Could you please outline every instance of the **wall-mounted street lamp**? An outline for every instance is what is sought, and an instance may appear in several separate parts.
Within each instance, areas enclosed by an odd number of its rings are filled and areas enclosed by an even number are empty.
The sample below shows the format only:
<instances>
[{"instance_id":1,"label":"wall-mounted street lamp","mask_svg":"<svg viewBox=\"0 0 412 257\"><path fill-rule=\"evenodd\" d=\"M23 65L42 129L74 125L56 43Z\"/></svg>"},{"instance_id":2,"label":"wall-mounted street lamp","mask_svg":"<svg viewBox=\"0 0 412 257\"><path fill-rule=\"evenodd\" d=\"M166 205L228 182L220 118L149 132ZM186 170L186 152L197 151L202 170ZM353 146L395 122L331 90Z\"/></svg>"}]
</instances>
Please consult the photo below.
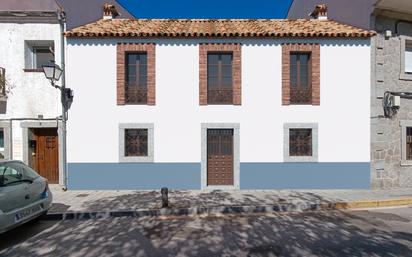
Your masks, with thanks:
<instances>
[{"instance_id":1,"label":"wall-mounted street lamp","mask_svg":"<svg viewBox=\"0 0 412 257\"><path fill-rule=\"evenodd\" d=\"M63 82L62 86L55 85L60 78L63 72L63 71L56 63L51 65L46 65L42 66L45 76L50 82L52 86L60 90L61 94L62 112L61 120L62 120L62 162L63 172L62 170L63 176L63 190L67 190L67 163L66 140L66 122L68 118L67 113L73 101L73 92L70 88L66 88Z\"/></svg>"},{"instance_id":2,"label":"wall-mounted street lamp","mask_svg":"<svg viewBox=\"0 0 412 257\"><path fill-rule=\"evenodd\" d=\"M59 80L62 74L63 70L56 64L52 65L46 65L42 66L43 70L44 73L47 79L49 79L52 85L55 86L55 82Z\"/></svg>"}]
</instances>

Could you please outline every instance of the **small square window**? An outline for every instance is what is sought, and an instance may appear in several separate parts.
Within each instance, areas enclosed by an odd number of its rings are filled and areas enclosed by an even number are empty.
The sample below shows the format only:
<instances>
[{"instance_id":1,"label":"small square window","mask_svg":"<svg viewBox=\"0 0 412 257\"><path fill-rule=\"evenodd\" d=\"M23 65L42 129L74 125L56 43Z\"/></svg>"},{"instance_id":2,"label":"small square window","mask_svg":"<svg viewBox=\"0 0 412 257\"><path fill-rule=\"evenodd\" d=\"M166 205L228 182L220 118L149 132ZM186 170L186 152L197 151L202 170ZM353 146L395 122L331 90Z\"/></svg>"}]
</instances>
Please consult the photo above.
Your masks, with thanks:
<instances>
[{"instance_id":1,"label":"small square window","mask_svg":"<svg viewBox=\"0 0 412 257\"><path fill-rule=\"evenodd\" d=\"M48 65L52 64L55 60L54 51L54 41L26 41L25 62L25 67L26 71L34 70L41 71L43 65Z\"/></svg>"},{"instance_id":2,"label":"small square window","mask_svg":"<svg viewBox=\"0 0 412 257\"><path fill-rule=\"evenodd\" d=\"M128 123L124 124L119 124L119 162L153 162L153 155L154 139L153 141L154 129L153 124L140 124Z\"/></svg>"},{"instance_id":3,"label":"small square window","mask_svg":"<svg viewBox=\"0 0 412 257\"><path fill-rule=\"evenodd\" d=\"M318 127L317 123L285 123L284 126L284 162L318 162Z\"/></svg>"},{"instance_id":4,"label":"small square window","mask_svg":"<svg viewBox=\"0 0 412 257\"><path fill-rule=\"evenodd\" d=\"M33 46L33 68L36 69L41 69L43 65L50 65L53 63L54 59L54 55L52 52L51 45L50 47L46 46Z\"/></svg>"},{"instance_id":5,"label":"small square window","mask_svg":"<svg viewBox=\"0 0 412 257\"><path fill-rule=\"evenodd\" d=\"M148 154L148 130L146 129L125 129L125 156L147 156Z\"/></svg>"},{"instance_id":6,"label":"small square window","mask_svg":"<svg viewBox=\"0 0 412 257\"><path fill-rule=\"evenodd\" d=\"M289 156L312 156L312 129L290 129L289 132Z\"/></svg>"}]
</instances>

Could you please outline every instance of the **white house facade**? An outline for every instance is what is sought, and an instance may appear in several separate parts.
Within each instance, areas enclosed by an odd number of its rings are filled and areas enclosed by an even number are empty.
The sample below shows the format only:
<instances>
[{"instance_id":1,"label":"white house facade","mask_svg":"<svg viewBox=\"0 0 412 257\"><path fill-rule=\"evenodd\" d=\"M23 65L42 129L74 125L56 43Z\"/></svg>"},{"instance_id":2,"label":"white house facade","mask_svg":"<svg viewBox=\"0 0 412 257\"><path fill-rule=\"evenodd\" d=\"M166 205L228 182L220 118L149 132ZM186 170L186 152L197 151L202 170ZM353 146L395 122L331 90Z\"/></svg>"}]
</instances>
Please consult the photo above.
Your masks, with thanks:
<instances>
[{"instance_id":1,"label":"white house facade","mask_svg":"<svg viewBox=\"0 0 412 257\"><path fill-rule=\"evenodd\" d=\"M0 5L0 32L2 36L0 40L0 80L2 89L0 115L0 149L2 158L20 160L24 161L34 168L43 176L49 179L50 183L63 183L60 141L61 134L59 132L60 96L57 90L53 88L43 74L42 65L48 64L52 61L61 64L61 52L62 28L61 11L57 5L45 6L41 2L32 4L14 3L6 1ZM9 9L3 9L4 4Z\"/></svg>"},{"instance_id":2,"label":"white house facade","mask_svg":"<svg viewBox=\"0 0 412 257\"><path fill-rule=\"evenodd\" d=\"M175 189L216 189L331 188L368 188L370 181L370 115L371 61L370 38L374 33L324 19L299 20L113 20L108 18L66 32L67 41L66 82L75 92L76 98L70 111L67 134L68 188L73 189L155 189L165 186Z\"/></svg>"}]
</instances>

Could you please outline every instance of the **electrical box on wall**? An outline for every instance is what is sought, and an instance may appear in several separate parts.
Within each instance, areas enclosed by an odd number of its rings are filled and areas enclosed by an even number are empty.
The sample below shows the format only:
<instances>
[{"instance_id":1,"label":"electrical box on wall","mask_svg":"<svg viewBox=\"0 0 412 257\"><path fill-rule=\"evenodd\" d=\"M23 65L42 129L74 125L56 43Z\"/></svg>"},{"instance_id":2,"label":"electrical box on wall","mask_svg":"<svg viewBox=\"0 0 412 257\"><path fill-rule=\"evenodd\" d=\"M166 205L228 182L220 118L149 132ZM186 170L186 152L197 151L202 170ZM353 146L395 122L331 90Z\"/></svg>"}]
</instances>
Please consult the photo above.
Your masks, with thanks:
<instances>
[{"instance_id":1,"label":"electrical box on wall","mask_svg":"<svg viewBox=\"0 0 412 257\"><path fill-rule=\"evenodd\" d=\"M396 96L392 95L391 97L392 107L400 107L400 96Z\"/></svg>"}]
</instances>

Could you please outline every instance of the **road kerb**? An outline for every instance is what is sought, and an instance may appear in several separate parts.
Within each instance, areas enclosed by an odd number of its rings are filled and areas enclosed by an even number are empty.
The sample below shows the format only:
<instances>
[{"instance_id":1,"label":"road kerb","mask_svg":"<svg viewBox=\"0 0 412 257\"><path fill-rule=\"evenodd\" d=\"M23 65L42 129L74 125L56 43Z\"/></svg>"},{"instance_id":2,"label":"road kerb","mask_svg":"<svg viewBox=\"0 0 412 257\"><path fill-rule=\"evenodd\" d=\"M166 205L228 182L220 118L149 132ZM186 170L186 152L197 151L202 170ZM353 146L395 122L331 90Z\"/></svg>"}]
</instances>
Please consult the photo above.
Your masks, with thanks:
<instances>
[{"instance_id":1,"label":"road kerb","mask_svg":"<svg viewBox=\"0 0 412 257\"><path fill-rule=\"evenodd\" d=\"M391 199L385 200L366 200L347 202L337 202L335 205L335 209L352 209L369 208L384 207L401 206L408 205L412 205L412 197L408 198Z\"/></svg>"},{"instance_id":2,"label":"road kerb","mask_svg":"<svg viewBox=\"0 0 412 257\"><path fill-rule=\"evenodd\" d=\"M83 211L75 212L53 213L48 214L44 219L52 220L92 219L114 217L146 217L169 216L190 216L208 214L237 214L260 213L268 213L273 212L277 213L292 212L317 211L322 210L333 210L356 209L383 207L399 206L412 205L412 197L408 198L381 200L344 201L338 202L316 203L303 202L291 203L283 203L270 205L252 206L217 206L181 208L159 209L129 210L97 211Z\"/></svg>"}]
</instances>

